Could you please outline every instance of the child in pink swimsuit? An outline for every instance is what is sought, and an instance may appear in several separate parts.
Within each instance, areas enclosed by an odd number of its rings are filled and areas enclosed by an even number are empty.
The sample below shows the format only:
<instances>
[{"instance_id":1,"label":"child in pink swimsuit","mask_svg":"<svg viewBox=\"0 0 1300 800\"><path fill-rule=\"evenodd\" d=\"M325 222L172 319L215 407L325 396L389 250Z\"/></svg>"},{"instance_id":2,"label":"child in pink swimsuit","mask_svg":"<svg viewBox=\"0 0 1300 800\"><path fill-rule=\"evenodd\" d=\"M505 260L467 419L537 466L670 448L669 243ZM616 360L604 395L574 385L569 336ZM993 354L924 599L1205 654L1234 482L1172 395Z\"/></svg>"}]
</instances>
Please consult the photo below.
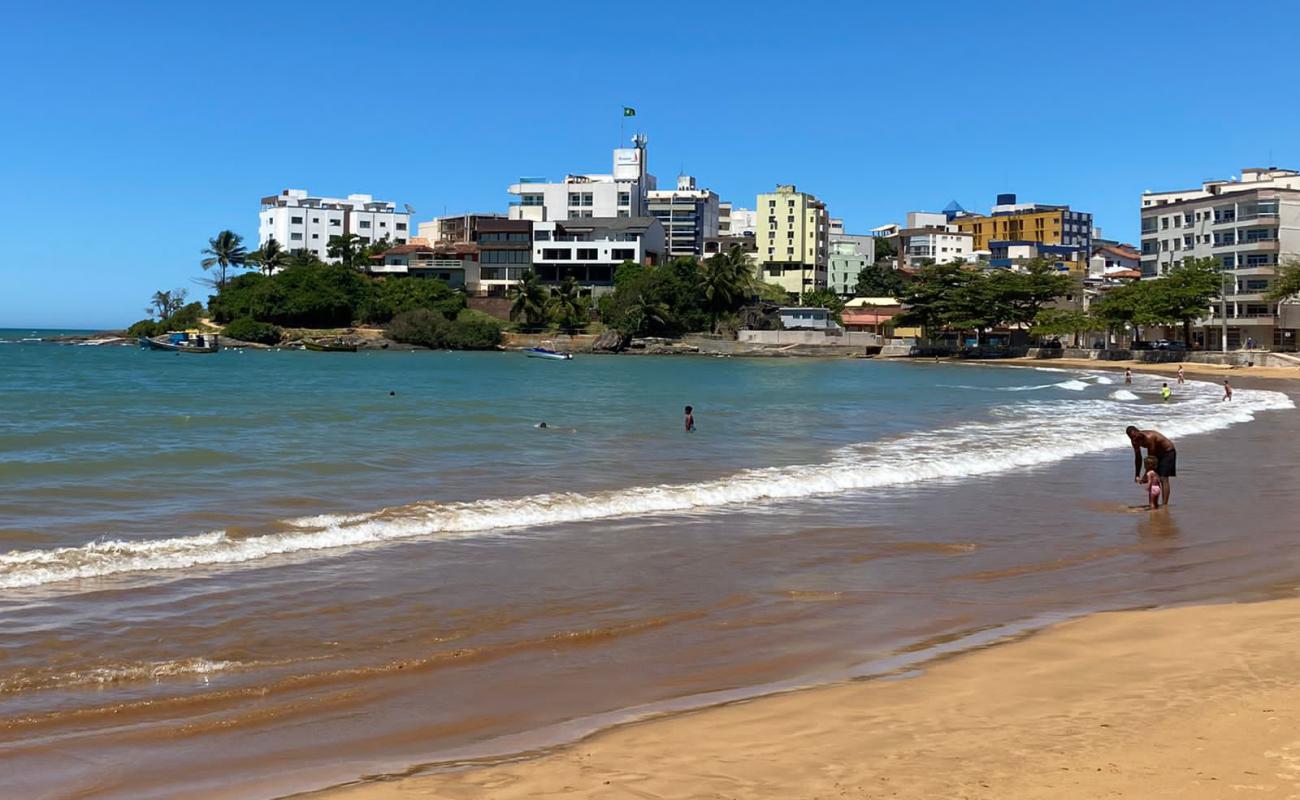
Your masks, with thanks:
<instances>
[{"instance_id":1,"label":"child in pink swimsuit","mask_svg":"<svg viewBox=\"0 0 1300 800\"><path fill-rule=\"evenodd\" d=\"M1161 483L1160 478L1156 471L1158 460L1153 456L1147 456L1144 462L1145 474L1141 483L1147 486L1149 502L1148 508L1153 510L1159 508L1161 493Z\"/></svg>"}]
</instances>

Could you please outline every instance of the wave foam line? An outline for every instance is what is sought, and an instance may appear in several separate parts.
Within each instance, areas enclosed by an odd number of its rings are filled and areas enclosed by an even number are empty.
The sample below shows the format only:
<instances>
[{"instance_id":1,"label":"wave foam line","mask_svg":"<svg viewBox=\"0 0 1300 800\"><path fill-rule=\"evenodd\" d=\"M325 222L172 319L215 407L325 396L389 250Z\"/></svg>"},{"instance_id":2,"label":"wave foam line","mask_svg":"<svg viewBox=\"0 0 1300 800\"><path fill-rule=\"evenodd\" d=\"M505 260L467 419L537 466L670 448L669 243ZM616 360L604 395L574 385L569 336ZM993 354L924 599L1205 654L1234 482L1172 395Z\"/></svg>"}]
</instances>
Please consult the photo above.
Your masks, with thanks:
<instances>
[{"instance_id":1,"label":"wave foam line","mask_svg":"<svg viewBox=\"0 0 1300 800\"><path fill-rule=\"evenodd\" d=\"M969 478L1060 461L1078 455L1128 446L1123 427L1133 422L1133 406L1107 398L1027 402L1010 408L1013 413L942 430L918 432L896 440L847 446L835 452L827 464L752 469L695 484L668 484L584 494L570 492L465 502L423 503L367 514L321 515L288 521L293 531L240 538L221 531L157 540L101 541L78 547L8 552L0 556L0 590L136 572L169 571L253 562L279 555L346 548L428 536L459 537L515 529L671 512L691 512L937 480ZM1187 383L1184 403L1142 410L1170 437L1203 433L1252 420L1256 412L1296 407L1284 393L1239 389L1233 403L1219 403L1216 385Z\"/></svg>"}]
</instances>

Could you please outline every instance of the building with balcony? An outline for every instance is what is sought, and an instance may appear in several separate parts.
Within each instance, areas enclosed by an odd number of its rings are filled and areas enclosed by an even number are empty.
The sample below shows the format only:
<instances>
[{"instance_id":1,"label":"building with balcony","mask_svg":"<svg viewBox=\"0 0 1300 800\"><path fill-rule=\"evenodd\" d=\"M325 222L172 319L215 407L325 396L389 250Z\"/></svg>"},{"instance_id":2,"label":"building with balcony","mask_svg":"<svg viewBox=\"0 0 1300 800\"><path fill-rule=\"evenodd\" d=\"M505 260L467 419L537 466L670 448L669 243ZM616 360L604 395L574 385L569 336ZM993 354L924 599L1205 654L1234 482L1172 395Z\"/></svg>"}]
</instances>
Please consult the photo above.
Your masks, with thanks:
<instances>
[{"instance_id":1,"label":"building with balcony","mask_svg":"<svg viewBox=\"0 0 1300 800\"><path fill-rule=\"evenodd\" d=\"M972 233L962 231L951 221L947 212L908 212L904 226L885 226L875 229L882 237L893 239L896 249L896 268L913 270L930 263L968 262L974 258L973 237Z\"/></svg>"},{"instance_id":2,"label":"building with balcony","mask_svg":"<svg viewBox=\"0 0 1300 800\"><path fill-rule=\"evenodd\" d=\"M504 297L510 287L519 282L525 272L532 268L532 244L534 223L527 220L485 219L476 222L475 237L479 255L479 283L469 289L474 296Z\"/></svg>"},{"instance_id":3,"label":"building with balcony","mask_svg":"<svg viewBox=\"0 0 1300 800\"><path fill-rule=\"evenodd\" d=\"M731 201L719 201L719 225L718 236L728 236L755 235L757 228L757 219L755 210L734 207Z\"/></svg>"},{"instance_id":4,"label":"building with balcony","mask_svg":"<svg viewBox=\"0 0 1300 800\"><path fill-rule=\"evenodd\" d=\"M547 222L596 218L637 217L646 216L646 193L656 188L655 178L647 172L646 138L639 134L633 139L634 147L614 149L612 172L607 174L569 174L561 182L549 182L544 178L521 178L507 190L517 199L511 201L508 219Z\"/></svg>"},{"instance_id":5,"label":"building with balcony","mask_svg":"<svg viewBox=\"0 0 1300 800\"><path fill-rule=\"evenodd\" d=\"M1281 304L1267 301L1264 296L1272 287L1278 263L1300 256L1300 171L1271 168L1245 168L1238 179L1205 181L1200 188L1143 193L1141 209L1141 270L1144 278L1158 278L1186 258L1217 258L1225 271L1225 298L1228 348L1236 348L1250 338L1262 346L1294 352L1300 335L1300 306L1294 298ZM1212 350L1222 347L1223 310L1217 303L1199 326L1203 345Z\"/></svg>"},{"instance_id":6,"label":"building with balcony","mask_svg":"<svg viewBox=\"0 0 1300 800\"><path fill-rule=\"evenodd\" d=\"M855 294L859 274L871 262L868 256L860 251L858 243L852 241L840 240L829 243L828 266L827 271L828 288L835 293L846 296Z\"/></svg>"},{"instance_id":7,"label":"building with balcony","mask_svg":"<svg viewBox=\"0 0 1300 800\"><path fill-rule=\"evenodd\" d=\"M543 283L558 284L568 277L573 277L581 287L584 295L596 296L613 290L615 270L625 262L649 265L661 263L666 253L664 228L655 217L609 217L532 223L532 269Z\"/></svg>"},{"instance_id":8,"label":"building with balcony","mask_svg":"<svg viewBox=\"0 0 1300 800\"><path fill-rule=\"evenodd\" d=\"M442 281L452 288L473 294L477 292L479 282L478 247L472 243L441 243L433 246L424 239L396 246L373 258L366 272L377 277L408 277L433 278Z\"/></svg>"},{"instance_id":9,"label":"building with balcony","mask_svg":"<svg viewBox=\"0 0 1300 800\"><path fill-rule=\"evenodd\" d=\"M827 273L830 218L825 204L813 195L797 191L796 185L777 185L775 192L757 195L756 212L758 219L756 239L761 281L779 285L791 294L801 297L806 292L827 287Z\"/></svg>"},{"instance_id":10,"label":"building with balcony","mask_svg":"<svg viewBox=\"0 0 1300 800\"><path fill-rule=\"evenodd\" d=\"M679 175L675 190L652 190L646 193L648 214L659 220L665 231L666 241L666 253L668 257L689 256L699 257L704 255L704 242L707 238L719 236L719 200L715 193L706 189L698 189L694 178L687 175Z\"/></svg>"},{"instance_id":11,"label":"building with balcony","mask_svg":"<svg viewBox=\"0 0 1300 800\"><path fill-rule=\"evenodd\" d=\"M446 242L475 242L479 223L482 220L506 219L507 215L495 213L467 213L440 217L429 221L417 223L417 238L425 239L431 243Z\"/></svg>"},{"instance_id":12,"label":"building with balcony","mask_svg":"<svg viewBox=\"0 0 1300 800\"><path fill-rule=\"evenodd\" d=\"M346 234L357 234L365 244L386 239L397 245L406 244L409 238L410 213L397 211L393 202L375 200L369 194L354 194L344 198L315 197L300 189L285 189L279 194L262 198L259 219L259 248L273 238L288 252L311 252L323 261L332 261L327 252L329 238Z\"/></svg>"}]
</instances>

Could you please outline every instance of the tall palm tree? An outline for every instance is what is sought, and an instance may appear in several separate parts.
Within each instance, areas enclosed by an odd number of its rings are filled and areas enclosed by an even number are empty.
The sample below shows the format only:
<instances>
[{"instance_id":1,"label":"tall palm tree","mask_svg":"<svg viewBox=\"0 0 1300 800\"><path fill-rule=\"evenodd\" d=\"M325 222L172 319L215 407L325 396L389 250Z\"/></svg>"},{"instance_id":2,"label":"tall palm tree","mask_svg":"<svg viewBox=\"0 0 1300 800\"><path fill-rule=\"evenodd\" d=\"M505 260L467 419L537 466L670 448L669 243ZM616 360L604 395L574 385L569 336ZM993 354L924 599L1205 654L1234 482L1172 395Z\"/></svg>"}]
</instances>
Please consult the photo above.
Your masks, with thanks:
<instances>
[{"instance_id":1,"label":"tall palm tree","mask_svg":"<svg viewBox=\"0 0 1300 800\"><path fill-rule=\"evenodd\" d=\"M360 236L356 234L348 233L330 237L327 244L327 253L330 257L339 259L342 264L349 267L355 267L359 259L364 259L364 244Z\"/></svg>"},{"instance_id":2,"label":"tall palm tree","mask_svg":"<svg viewBox=\"0 0 1300 800\"><path fill-rule=\"evenodd\" d=\"M511 320L517 320L522 317L527 328L540 328L547 320L547 291L535 273L527 270L522 276L519 283L509 289L509 296L512 300L510 315Z\"/></svg>"},{"instance_id":3,"label":"tall palm tree","mask_svg":"<svg viewBox=\"0 0 1300 800\"><path fill-rule=\"evenodd\" d=\"M557 320L562 328L569 331L583 327L585 310L578 285L574 277L570 275L565 277L560 286L551 290L550 308L553 318Z\"/></svg>"},{"instance_id":4,"label":"tall palm tree","mask_svg":"<svg viewBox=\"0 0 1300 800\"><path fill-rule=\"evenodd\" d=\"M272 237L259 249L247 255L245 263L255 265L268 277L288 265L289 253L283 249L277 240Z\"/></svg>"},{"instance_id":5,"label":"tall palm tree","mask_svg":"<svg viewBox=\"0 0 1300 800\"><path fill-rule=\"evenodd\" d=\"M756 280L748 255L738 246L733 246L727 253L714 256L702 262L700 272L700 289L709 308L714 328L721 314L737 309L752 294Z\"/></svg>"},{"instance_id":6,"label":"tall palm tree","mask_svg":"<svg viewBox=\"0 0 1300 800\"><path fill-rule=\"evenodd\" d=\"M209 239L209 247L201 251L206 257L201 262L201 267L206 271L214 268L218 269L216 284L218 290L224 288L228 269L232 267L239 267L244 265L247 259L247 252L241 236L229 230L223 230L216 237Z\"/></svg>"},{"instance_id":7,"label":"tall palm tree","mask_svg":"<svg viewBox=\"0 0 1300 800\"><path fill-rule=\"evenodd\" d=\"M641 290L631 301L624 311L623 318L626 335L634 336L648 332L654 326L666 326L670 312L666 304L651 297Z\"/></svg>"}]
</instances>

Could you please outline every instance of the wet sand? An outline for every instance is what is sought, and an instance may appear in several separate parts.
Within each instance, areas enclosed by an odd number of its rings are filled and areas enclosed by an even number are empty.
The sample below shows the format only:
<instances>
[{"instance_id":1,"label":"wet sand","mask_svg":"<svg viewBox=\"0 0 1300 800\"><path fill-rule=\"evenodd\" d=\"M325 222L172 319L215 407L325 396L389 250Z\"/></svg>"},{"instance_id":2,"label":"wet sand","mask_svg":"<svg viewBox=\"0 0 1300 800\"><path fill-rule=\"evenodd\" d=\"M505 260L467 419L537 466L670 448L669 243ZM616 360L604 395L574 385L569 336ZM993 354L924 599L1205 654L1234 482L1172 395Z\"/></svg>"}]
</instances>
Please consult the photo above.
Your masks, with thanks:
<instances>
[{"instance_id":1,"label":"wet sand","mask_svg":"<svg viewBox=\"0 0 1300 800\"><path fill-rule=\"evenodd\" d=\"M341 788L312 796L333 800L387 800L391 798L815 798L1071 798L1124 797L1147 798L1296 797L1300 781L1300 599L1101 614L1063 624L1030 638L955 657L906 680L861 682L791 693L618 728L534 760Z\"/></svg>"}]
</instances>

